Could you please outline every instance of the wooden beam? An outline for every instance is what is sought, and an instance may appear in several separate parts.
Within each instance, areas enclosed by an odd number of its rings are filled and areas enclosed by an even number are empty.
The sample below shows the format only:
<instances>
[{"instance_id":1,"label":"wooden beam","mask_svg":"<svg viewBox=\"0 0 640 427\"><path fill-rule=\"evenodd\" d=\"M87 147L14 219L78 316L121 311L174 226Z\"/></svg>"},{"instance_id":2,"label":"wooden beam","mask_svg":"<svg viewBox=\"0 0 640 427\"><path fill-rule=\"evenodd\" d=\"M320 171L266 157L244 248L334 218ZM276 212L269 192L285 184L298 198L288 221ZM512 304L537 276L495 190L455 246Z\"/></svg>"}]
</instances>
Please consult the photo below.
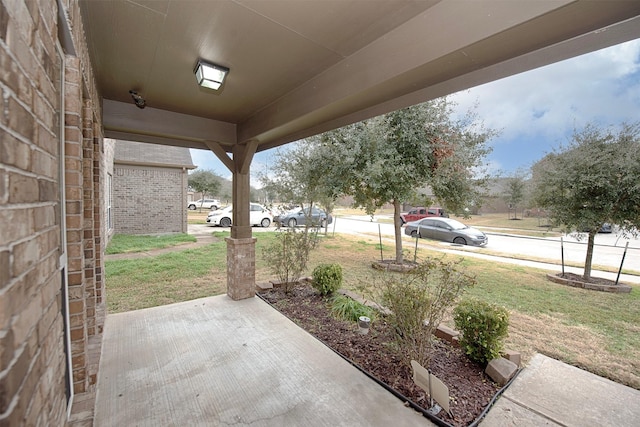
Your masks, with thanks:
<instances>
[{"instance_id":1,"label":"wooden beam","mask_svg":"<svg viewBox=\"0 0 640 427\"><path fill-rule=\"evenodd\" d=\"M245 144L233 146L234 161L236 164L237 171L242 174L248 174L249 172L251 163L258 146L258 140L251 140Z\"/></svg>"},{"instance_id":2,"label":"wooden beam","mask_svg":"<svg viewBox=\"0 0 640 427\"><path fill-rule=\"evenodd\" d=\"M229 171L233 173L236 167L233 159L229 157L229 156L225 149L219 144L215 142L210 141L206 141L205 144L218 158L229 170Z\"/></svg>"},{"instance_id":3,"label":"wooden beam","mask_svg":"<svg viewBox=\"0 0 640 427\"><path fill-rule=\"evenodd\" d=\"M204 141L215 141L221 144L230 146L236 143L236 124L225 122L149 107L142 109L138 108L132 103L127 103L104 99L103 104L103 123L106 135L112 134L127 135L133 140L146 142L144 138L172 141L179 141L183 143L174 145L191 145L195 148L202 148Z\"/></svg>"}]
</instances>

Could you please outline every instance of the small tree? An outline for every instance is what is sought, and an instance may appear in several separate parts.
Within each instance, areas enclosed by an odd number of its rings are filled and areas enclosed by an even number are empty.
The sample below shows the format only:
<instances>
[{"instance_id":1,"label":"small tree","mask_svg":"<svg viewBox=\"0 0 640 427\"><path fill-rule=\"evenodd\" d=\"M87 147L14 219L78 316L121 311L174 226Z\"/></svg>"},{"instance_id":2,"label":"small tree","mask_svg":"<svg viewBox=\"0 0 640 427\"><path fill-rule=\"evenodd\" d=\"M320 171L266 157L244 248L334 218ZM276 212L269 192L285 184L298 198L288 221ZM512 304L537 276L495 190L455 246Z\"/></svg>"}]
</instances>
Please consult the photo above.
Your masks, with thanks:
<instances>
[{"instance_id":1,"label":"small tree","mask_svg":"<svg viewBox=\"0 0 640 427\"><path fill-rule=\"evenodd\" d=\"M263 258L268 265L272 273L275 274L284 287L285 293L289 293L300 279L307 268L310 253L317 243L317 233L310 232L307 228L303 231L297 231L293 228L275 234L276 236L275 241L265 247L262 252Z\"/></svg>"},{"instance_id":2,"label":"small tree","mask_svg":"<svg viewBox=\"0 0 640 427\"><path fill-rule=\"evenodd\" d=\"M525 191L526 183L522 171L518 171L506 180L506 188L503 197L510 209L514 209L514 219L517 219L517 207L521 204L525 197Z\"/></svg>"},{"instance_id":3,"label":"small tree","mask_svg":"<svg viewBox=\"0 0 640 427\"><path fill-rule=\"evenodd\" d=\"M276 152L272 173L266 172L260 174L260 179L266 192L276 196L282 201L293 202L301 206L310 208L304 210L305 214L311 215L311 209L316 204L320 205L328 215L332 212L338 193L336 189L329 188L333 181L328 178L334 160L324 153L318 137L312 137L298 142L292 147L287 149L282 149ZM311 226L311 221L307 218L307 227Z\"/></svg>"},{"instance_id":4,"label":"small tree","mask_svg":"<svg viewBox=\"0 0 640 427\"><path fill-rule=\"evenodd\" d=\"M447 262L437 259L430 259L421 263L407 275L385 274L382 283L377 284L374 297L390 310L389 321L396 331L396 336L399 347L405 357L408 367L411 360L415 360L423 366L428 367L431 359L434 333L446 312L466 288L475 284L475 279L461 270L458 262Z\"/></svg>"},{"instance_id":5,"label":"small tree","mask_svg":"<svg viewBox=\"0 0 640 427\"><path fill-rule=\"evenodd\" d=\"M220 190L220 177L210 170L200 170L190 173L188 179L188 184L194 191L202 193L203 197L212 196ZM199 209L202 210L202 204Z\"/></svg>"},{"instance_id":6,"label":"small tree","mask_svg":"<svg viewBox=\"0 0 640 427\"><path fill-rule=\"evenodd\" d=\"M341 193L353 196L355 206L363 207L369 216L386 203L394 205L394 219L396 262L403 263L401 217L401 203L413 198L418 188L428 184L436 197L451 211L464 211L464 207L479 199L479 189L482 184L480 166L489 149L485 144L493 132L485 130L475 122L472 114L459 121L451 119L453 112L453 104L444 98L396 111L321 135L325 152L331 153L330 171L326 175L329 180L335 180L331 188L339 188Z\"/></svg>"},{"instance_id":7,"label":"small tree","mask_svg":"<svg viewBox=\"0 0 640 427\"><path fill-rule=\"evenodd\" d=\"M592 124L588 125L581 131L575 131L570 145L546 156L533 166L534 195L538 205L548 210L553 225L562 227L566 232L588 230L587 250L584 267L584 280L590 281L595 235L605 223L616 224L624 234L637 235L640 223L640 121L633 124L623 124L617 132L612 129L602 129Z\"/></svg>"}]
</instances>

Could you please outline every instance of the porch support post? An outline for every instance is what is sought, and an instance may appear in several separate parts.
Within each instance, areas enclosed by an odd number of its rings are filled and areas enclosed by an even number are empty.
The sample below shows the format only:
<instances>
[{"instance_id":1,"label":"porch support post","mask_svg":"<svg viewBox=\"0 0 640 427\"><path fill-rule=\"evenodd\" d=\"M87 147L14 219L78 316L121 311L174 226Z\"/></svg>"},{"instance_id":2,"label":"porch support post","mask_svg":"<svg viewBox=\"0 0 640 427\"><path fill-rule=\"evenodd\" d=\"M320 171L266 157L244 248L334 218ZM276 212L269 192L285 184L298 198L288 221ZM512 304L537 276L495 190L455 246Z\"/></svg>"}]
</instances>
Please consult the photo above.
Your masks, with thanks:
<instances>
[{"instance_id":1,"label":"porch support post","mask_svg":"<svg viewBox=\"0 0 640 427\"><path fill-rule=\"evenodd\" d=\"M227 294L234 300L250 298L255 296L255 247L256 239L252 237L252 233L250 221L250 176L249 171L251 162L257 147L257 141L251 141L245 144L233 146L233 165L229 163L230 158L225 155L224 163L229 166L233 174L232 183L232 195L233 205L231 237L227 238ZM212 150L219 158L220 154Z\"/></svg>"}]
</instances>

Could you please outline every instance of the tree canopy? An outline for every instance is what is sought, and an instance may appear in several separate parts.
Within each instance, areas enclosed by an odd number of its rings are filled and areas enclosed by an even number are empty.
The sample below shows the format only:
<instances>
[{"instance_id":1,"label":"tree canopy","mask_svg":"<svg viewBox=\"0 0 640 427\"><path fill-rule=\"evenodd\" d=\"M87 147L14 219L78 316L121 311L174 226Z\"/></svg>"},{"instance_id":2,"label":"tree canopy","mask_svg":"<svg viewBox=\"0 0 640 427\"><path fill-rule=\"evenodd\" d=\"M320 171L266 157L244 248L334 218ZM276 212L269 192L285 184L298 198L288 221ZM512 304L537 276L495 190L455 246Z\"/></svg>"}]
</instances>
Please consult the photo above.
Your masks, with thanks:
<instances>
[{"instance_id":1,"label":"tree canopy","mask_svg":"<svg viewBox=\"0 0 640 427\"><path fill-rule=\"evenodd\" d=\"M216 194L220 189L221 185L219 176L210 170L197 170L188 175L188 184L194 191L203 193L203 198Z\"/></svg>"},{"instance_id":2,"label":"tree canopy","mask_svg":"<svg viewBox=\"0 0 640 427\"><path fill-rule=\"evenodd\" d=\"M514 219L517 219L517 208L523 201L525 197L526 182L524 178L524 173L521 171L515 171L506 181L506 186L503 197L509 208L514 210Z\"/></svg>"},{"instance_id":3,"label":"tree canopy","mask_svg":"<svg viewBox=\"0 0 640 427\"><path fill-rule=\"evenodd\" d=\"M324 206L330 205L340 195L353 196L355 206L363 207L369 215L386 203L393 203L396 244L396 262L403 262L400 212L401 203L415 198L419 189L427 185L439 202L452 212L463 212L465 207L479 203L483 179L481 168L482 162L489 150L485 142L495 133L479 126L472 113L460 120L453 120L453 105L446 97L403 109L337 129L299 142L296 148L277 154L274 178L263 178L264 185L285 199L299 203L318 201Z\"/></svg>"},{"instance_id":4,"label":"tree canopy","mask_svg":"<svg viewBox=\"0 0 640 427\"><path fill-rule=\"evenodd\" d=\"M330 175L335 181L331 187L354 198L354 204L364 208L370 214L386 203L391 203L394 207L396 262L403 262L400 210L402 203L415 197L419 189L426 185L430 187L435 198L450 211L463 212L464 208L479 202L483 180L480 169L484 158L490 151L485 142L495 133L475 124L472 113L460 121L453 119L453 105L446 97L399 110L325 134L321 138L327 152L333 153L333 171Z\"/></svg>"},{"instance_id":5,"label":"tree canopy","mask_svg":"<svg viewBox=\"0 0 640 427\"><path fill-rule=\"evenodd\" d=\"M605 223L616 224L622 232L636 235L640 226L640 122L632 124L622 124L618 130L611 127L601 128L593 124L586 125L583 130L576 130L569 145L549 154L534 165L532 169L535 199L539 206L547 209L554 225L563 227L565 231L588 231L588 243L584 269L584 280L590 280L595 235Z\"/></svg>"},{"instance_id":6,"label":"tree canopy","mask_svg":"<svg viewBox=\"0 0 640 427\"><path fill-rule=\"evenodd\" d=\"M321 158L320 148L313 137L299 142L289 149L281 149L276 153L271 175L264 173L259 176L264 188L268 193L277 195L280 200L297 203L301 205L312 204L324 198L327 193L323 179L328 168Z\"/></svg>"}]
</instances>

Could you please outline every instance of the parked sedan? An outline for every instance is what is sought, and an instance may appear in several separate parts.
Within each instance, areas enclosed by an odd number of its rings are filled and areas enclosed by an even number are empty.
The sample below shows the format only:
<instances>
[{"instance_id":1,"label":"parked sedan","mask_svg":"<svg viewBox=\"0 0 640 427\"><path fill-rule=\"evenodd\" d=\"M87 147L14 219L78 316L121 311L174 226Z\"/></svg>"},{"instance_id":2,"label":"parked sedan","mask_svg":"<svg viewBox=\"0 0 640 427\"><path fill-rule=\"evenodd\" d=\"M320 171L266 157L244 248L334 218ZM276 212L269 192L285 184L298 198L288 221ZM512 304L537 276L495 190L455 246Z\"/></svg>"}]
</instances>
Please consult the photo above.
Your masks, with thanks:
<instances>
[{"instance_id":1,"label":"parked sedan","mask_svg":"<svg viewBox=\"0 0 640 427\"><path fill-rule=\"evenodd\" d=\"M325 211L315 207L311 208L311 214L308 207L306 208L296 208L274 218L275 221L283 226L294 227L298 225L306 225L308 220L310 221L310 225L317 225L324 227L331 223L333 219L331 215L327 215Z\"/></svg>"},{"instance_id":2,"label":"parked sedan","mask_svg":"<svg viewBox=\"0 0 640 427\"><path fill-rule=\"evenodd\" d=\"M272 221L272 215L266 208L259 204L251 203L250 206L250 224L256 226L269 227ZM212 211L208 216L206 221L208 225L213 226L218 225L224 227L228 227L232 225L232 205L217 211Z\"/></svg>"},{"instance_id":3,"label":"parked sedan","mask_svg":"<svg viewBox=\"0 0 640 427\"><path fill-rule=\"evenodd\" d=\"M465 245L485 246L488 242L488 237L482 232L453 219L447 218L435 218L431 217L420 220L407 223L404 233L413 237L427 238L444 241Z\"/></svg>"},{"instance_id":4,"label":"parked sedan","mask_svg":"<svg viewBox=\"0 0 640 427\"><path fill-rule=\"evenodd\" d=\"M613 232L613 228L611 224L609 223L604 223L598 231L598 233L606 233L608 234ZM580 227L580 232L588 233L591 229L587 226L584 226Z\"/></svg>"}]
</instances>

